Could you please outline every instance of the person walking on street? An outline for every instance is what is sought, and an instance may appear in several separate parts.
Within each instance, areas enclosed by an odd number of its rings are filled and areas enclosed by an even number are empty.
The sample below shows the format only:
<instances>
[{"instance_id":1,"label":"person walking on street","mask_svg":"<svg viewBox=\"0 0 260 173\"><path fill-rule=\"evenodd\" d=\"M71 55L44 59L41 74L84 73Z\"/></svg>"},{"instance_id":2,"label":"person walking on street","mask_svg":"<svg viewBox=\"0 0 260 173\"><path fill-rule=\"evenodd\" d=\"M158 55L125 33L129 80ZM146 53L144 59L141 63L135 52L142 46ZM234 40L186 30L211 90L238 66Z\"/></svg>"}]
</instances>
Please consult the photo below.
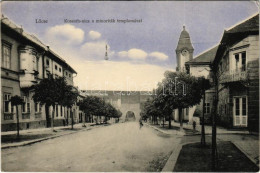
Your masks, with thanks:
<instances>
[{"instance_id":1,"label":"person walking on street","mask_svg":"<svg viewBox=\"0 0 260 173\"><path fill-rule=\"evenodd\" d=\"M140 130L141 129L143 125L142 120L142 118L140 118L139 122L140 126Z\"/></svg>"}]
</instances>

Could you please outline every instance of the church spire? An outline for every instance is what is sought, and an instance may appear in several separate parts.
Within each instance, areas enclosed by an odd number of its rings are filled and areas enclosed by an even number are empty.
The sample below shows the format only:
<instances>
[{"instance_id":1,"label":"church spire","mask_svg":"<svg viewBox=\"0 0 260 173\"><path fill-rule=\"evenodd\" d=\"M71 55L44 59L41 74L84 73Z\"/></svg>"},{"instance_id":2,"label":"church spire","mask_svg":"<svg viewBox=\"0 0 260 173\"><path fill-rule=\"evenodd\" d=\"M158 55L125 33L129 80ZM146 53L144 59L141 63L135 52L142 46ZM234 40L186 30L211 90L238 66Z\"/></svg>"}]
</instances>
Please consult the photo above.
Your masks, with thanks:
<instances>
[{"instance_id":1,"label":"church spire","mask_svg":"<svg viewBox=\"0 0 260 173\"><path fill-rule=\"evenodd\" d=\"M176 50L177 51L182 50L185 46L185 48L190 50L194 50L192 45L191 42L190 36L186 29L185 25L183 25L183 30L180 35L178 43Z\"/></svg>"},{"instance_id":2,"label":"church spire","mask_svg":"<svg viewBox=\"0 0 260 173\"><path fill-rule=\"evenodd\" d=\"M183 25L183 29L180 35L178 43L176 50L177 67L176 70L179 71L185 71L185 62L189 61L189 60L193 59L193 53L194 49L192 45L190 36L186 29L185 25Z\"/></svg>"}]
</instances>

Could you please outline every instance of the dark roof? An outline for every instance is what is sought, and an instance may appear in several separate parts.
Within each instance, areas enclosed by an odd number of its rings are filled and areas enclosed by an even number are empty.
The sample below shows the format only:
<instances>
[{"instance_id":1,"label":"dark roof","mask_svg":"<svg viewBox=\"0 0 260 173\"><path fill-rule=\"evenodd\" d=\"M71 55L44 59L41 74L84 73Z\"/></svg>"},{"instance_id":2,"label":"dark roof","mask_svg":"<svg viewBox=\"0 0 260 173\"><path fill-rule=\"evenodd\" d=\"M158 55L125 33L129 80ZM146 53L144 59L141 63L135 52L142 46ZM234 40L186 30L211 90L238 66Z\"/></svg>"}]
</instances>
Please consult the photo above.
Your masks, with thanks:
<instances>
[{"instance_id":1,"label":"dark roof","mask_svg":"<svg viewBox=\"0 0 260 173\"><path fill-rule=\"evenodd\" d=\"M60 61L63 65L74 73L77 73L71 66L67 64L65 60L63 59L57 54L54 51L50 50L48 46L47 46L43 43L34 35L30 34L26 32L25 32L23 28L18 26L13 22L5 16L3 15L2 14L1 20L1 24L6 26L12 30L16 33L20 35L23 38L30 41L30 43L32 43L38 46L42 49L49 52L51 54L56 58L56 60Z\"/></svg>"},{"instance_id":2,"label":"dark roof","mask_svg":"<svg viewBox=\"0 0 260 173\"><path fill-rule=\"evenodd\" d=\"M256 15L251 18L239 23L240 24L237 24L233 27L227 30L226 33L233 33L246 32L255 31L259 31L259 14Z\"/></svg>"},{"instance_id":3,"label":"dark roof","mask_svg":"<svg viewBox=\"0 0 260 173\"><path fill-rule=\"evenodd\" d=\"M217 51L215 61L214 59L214 64L218 63L219 61L222 57L224 53L228 48L229 47L245 38L249 35L259 35L259 13L250 18L245 20L225 31L222 37L219 47Z\"/></svg>"},{"instance_id":4,"label":"dark roof","mask_svg":"<svg viewBox=\"0 0 260 173\"><path fill-rule=\"evenodd\" d=\"M215 46L212 48L211 48L208 50L202 53L193 59L185 63L186 64L199 64L197 65L202 64L200 65L206 64L210 64L214 61L218 47L218 46L219 45Z\"/></svg>"},{"instance_id":5,"label":"dark roof","mask_svg":"<svg viewBox=\"0 0 260 173\"><path fill-rule=\"evenodd\" d=\"M176 50L176 51L178 50L182 50L180 49L186 48L190 50L194 50L192 44L191 45L191 40L189 34L185 29L185 26L183 26L183 30L180 35L178 43Z\"/></svg>"}]
</instances>

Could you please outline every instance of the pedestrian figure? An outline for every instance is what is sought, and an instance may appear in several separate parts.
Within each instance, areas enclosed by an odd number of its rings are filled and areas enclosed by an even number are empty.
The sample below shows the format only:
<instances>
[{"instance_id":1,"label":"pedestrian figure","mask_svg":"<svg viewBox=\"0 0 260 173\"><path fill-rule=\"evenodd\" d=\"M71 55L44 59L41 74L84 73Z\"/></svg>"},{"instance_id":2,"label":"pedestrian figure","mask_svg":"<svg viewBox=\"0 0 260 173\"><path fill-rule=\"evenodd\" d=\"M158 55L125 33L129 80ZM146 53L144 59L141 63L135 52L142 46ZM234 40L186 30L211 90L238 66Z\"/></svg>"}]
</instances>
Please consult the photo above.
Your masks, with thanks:
<instances>
[{"instance_id":1,"label":"pedestrian figure","mask_svg":"<svg viewBox=\"0 0 260 173\"><path fill-rule=\"evenodd\" d=\"M66 123L65 119L63 119L63 125L65 128Z\"/></svg>"},{"instance_id":2,"label":"pedestrian figure","mask_svg":"<svg viewBox=\"0 0 260 173\"><path fill-rule=\"evenodd\" d=\"M141 129L143 125L141 117L139 121L140 126L140 130Z\"/></svg>"},{"instance_id":3,"label":"pedestrian figure","mask_svg":"<svg viewBox=\"0 0 260 173\"><path fill-rule=\"evenodd\" d=\"M196 121L193 121L193 131L197 130L196 129Z\"/></svg>"}]
</instances>

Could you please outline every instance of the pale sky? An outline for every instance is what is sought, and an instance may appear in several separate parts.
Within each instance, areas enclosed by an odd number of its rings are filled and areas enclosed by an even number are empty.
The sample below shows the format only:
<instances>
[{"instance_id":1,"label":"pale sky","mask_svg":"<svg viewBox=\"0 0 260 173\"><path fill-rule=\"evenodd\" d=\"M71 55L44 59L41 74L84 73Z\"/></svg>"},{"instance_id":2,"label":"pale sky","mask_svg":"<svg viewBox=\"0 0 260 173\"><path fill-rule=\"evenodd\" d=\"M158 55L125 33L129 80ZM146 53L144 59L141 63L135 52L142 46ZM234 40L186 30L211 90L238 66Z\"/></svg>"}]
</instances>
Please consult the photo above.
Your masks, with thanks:
<instances>
[{"instance_id":1,"label":"pale sky","mask_svg":"<svg viewBox=\"0 0 260 173\"><path fill-rule=\"evenodd\" d=\"M116 1L90 2L70 2L64 1L28 2L2 2L2 13L18 25L22 25L24 30L35 35L47 45L66 60L78 73L74 79L75 85L82 89L132 90L150 90L156 86L157 82L163 78L163 73L167 70L175 70L176 66L176 56L175 51L180 34L184 24L190 35L194 49L194 57L209 48L217 44L220 40L223 34L224 30L249 17L258 12L258 8L255 2L245 1L191 1L187 2L175 1L156 1L143 2L131 1L122 2ZM64 19L94 20L101 19L118 19L122 20L127 19L142 19L142 23L64 23ZM108 61L104 60L106 43L108 46ZM45 19L49 22L45 24L35 22L36 19Z\"/></svg>"}]
</instances>

